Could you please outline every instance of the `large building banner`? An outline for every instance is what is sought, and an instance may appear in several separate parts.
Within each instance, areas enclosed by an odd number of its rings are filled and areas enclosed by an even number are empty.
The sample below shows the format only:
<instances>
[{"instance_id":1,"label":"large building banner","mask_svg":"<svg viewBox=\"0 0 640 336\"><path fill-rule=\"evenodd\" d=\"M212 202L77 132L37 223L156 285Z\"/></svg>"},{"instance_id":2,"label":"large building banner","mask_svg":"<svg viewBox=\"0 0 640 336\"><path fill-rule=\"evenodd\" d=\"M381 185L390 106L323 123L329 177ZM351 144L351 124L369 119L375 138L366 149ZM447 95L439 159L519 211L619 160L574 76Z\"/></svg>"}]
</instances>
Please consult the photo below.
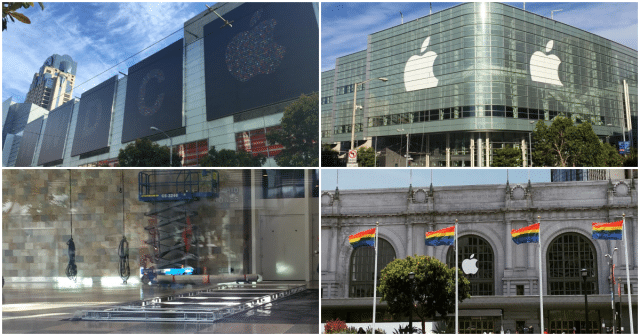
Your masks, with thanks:
<instances>
[{"instance_id":1,"label":"large building banner","mask_svg":"<svg viewBox=\"0 0 640 336\"><path fill-rule=\"evenodd\" d=\"M182 63L183 57L183 38L129 68L127 79L127 88L122 135L122 144L133 140L158 133L159 132L149 128L154 127L166 132L182 127L182 107L183 67Z\"/></svg>"},{"instance_id":2,"label":"large building banner","mask_svg":"<svg viewBox=\"0 0 640 336\"><path fill-rule=\"evenodd\" d=\"M42 126L44 119L43 117L39 117L39 118L27 124L23 131L23 135L17 155L15 167L27 167L31 166L36 146L38 142L41 132Z\"/></svg>"},{"instance_id":3,"label":"large building banner","mask_svg":"<svg viewBox=\"0 0 640 336\"><path fill-rule=\"evenodd\" d=\"M40 152L38 160L38 165L42 165L63 159L63 153L65 142L66 144L68 130L74 106L74 101L72 100L57 108L50 112L48 116L43 136L42 146Z\"/></svg>"},{"instance_id":4,"label":"large building banner","mask_svg":"<svg viewBox=\"0 0 640 336\"><path fill-rule=\"evenodd\" d=\"M224 15L225 20L232 21L232 27L228 26L221 29L221 20L216 20L204 26L204 44L207 120L213 120L247 110L287 100L305 94L318 91L319 48L318 43L319 29L312 3L246 3Z\"/></svg>"},{"instance_id":5,"label":"large building banner","mask_svg":"<svg viewBox=\"0 0 640 336\"><path fill-rule=\"evenodd\" d=\"M72 148L71 156L75 156L83 154L108 147L109 135L117 75L109 79L82 94L78 114Z\"/></svg>"}]
</instances>

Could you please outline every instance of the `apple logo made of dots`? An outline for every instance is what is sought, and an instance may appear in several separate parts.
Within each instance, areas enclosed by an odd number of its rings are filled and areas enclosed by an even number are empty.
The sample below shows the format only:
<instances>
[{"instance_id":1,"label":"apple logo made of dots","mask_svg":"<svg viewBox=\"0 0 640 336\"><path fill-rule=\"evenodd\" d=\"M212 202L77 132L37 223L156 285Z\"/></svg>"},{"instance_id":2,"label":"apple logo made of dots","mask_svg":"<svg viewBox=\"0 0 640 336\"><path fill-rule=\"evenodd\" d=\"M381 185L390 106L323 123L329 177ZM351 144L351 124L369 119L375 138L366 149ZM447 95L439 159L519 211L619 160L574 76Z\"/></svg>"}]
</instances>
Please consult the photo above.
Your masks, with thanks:
<instances>
[{"instance_id":1,"label":"apple logo made of dots","mask_svg":"<svg viewBox=\"0 0 640 336\"><path fill-rule=\"evenodd\" d=\"M242 82L246 82L253 77L260 74L270 74L276 71L280 64L286 52L286 48L276 43L273 34L277 21L273 19L266 20L256 24L259 20L263 11L261 9L254 13L250 21L250 26L254 29L240 33L233 37L227 48L225 55L226 63L229 71L233 77Z\"/></svg>"},{"instance_id":2,"label":"apple logo made of dots","mask_svg":"<svg viewBox=\"0 0 640 336\"><path fill-rule=\"evenodd\" d=\"M158 83L162 83L165 79L164 73L159 69L153 69L146 74L143 78L139 91L137 104L140 114L144 116L151 116L157 113L161 107L164 97L165 93L164 92L158 95L155 101L151 107L147 106L145 101L146 89L148 82L152 79L157 79Z\"/></svg>"},{"instance_id":3,"label":"apple logo made of dots","mask_svg":"<svg viewBox=\"0 0 640 336\"><path fill-rule=\"evenodd\" d=\"M86 138L92 135L95 131L100 123L102 119L102 102L96 97L88 101L84 120L82 124L82 138ZM95 118L93 122L92 123L92 118Z\"/></svg>"}]
</instances>

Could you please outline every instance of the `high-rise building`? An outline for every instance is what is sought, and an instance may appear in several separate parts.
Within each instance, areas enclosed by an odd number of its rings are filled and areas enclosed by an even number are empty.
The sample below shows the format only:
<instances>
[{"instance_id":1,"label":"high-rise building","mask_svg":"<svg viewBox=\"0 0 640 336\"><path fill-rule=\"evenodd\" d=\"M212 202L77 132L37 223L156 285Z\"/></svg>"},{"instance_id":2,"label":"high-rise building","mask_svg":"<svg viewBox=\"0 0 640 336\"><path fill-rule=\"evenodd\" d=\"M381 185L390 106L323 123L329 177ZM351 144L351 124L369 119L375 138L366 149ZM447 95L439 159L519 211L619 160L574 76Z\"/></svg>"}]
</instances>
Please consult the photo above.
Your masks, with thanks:
<instances>
[{"instance_id":1,"label":"high-rise building","mask_svg":"<svg viewBox=\"0 0 640 336\"><path fill-rule=\"evenodd\" d=\"M554 182L581 181L612 180L630 179L637 177L637 170L625 169L551 169L551 181Z\"/></svg>"},{"instance_id":2,"label":"high-rise building","mask_svg":"<svg viewBox=\"0 0 640 336\"><path fill-rule=\"evenodd\" d=\"M62 55L54 54L46 59L39 72L34 74L33 80L26 98L25 103L32 103L42 107L50 111L60 106L72 98L76 72L77 64L69 55Z\"/></svg>"}]
</instances>

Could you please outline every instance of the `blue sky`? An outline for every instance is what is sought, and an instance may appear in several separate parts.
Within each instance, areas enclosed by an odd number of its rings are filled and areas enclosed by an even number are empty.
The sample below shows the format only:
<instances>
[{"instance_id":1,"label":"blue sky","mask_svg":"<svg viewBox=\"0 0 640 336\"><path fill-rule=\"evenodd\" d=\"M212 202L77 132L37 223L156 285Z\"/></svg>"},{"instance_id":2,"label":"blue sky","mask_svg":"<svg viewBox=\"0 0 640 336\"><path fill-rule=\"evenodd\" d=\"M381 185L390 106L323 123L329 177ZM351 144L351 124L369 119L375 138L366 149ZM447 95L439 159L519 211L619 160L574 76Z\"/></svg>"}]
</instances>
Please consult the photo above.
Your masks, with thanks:
<instances>
[{"instance_id":1,"label":"blue sky","mask_svg":"<svg viewBox=\"0 0 640 336\"><path fill-rule=\"evenodd\" d=\"M30 17L31 25L9 22L7 30L2 33L2 101L12 96L14 102L23 102L34 75L42 65L48 56L53 54L70 55L78 64L74 96L80 97L82 93L121 71L127 73L128 67L149 56L162 48L183 37L182 30L171 36L128 61L88 82L90 79L168 35L183 27L184 22L206 9L204 3L187 3L179 2L157 3L148 2L138 3L127 2L69 3L44 3L46 9L42 10L38 6L18 11Z\"/></svg>"},{"instance_id":2,"label":"blue sky","mask_svg":"<svg viewBox=\"0 0 640 336\"><path fill-rule=\"evenodd\" d=\"M406 3L396 2L379 2L375 3L365 2L335 3L322 2L321 6L322 30L322 56L321 63L322 71L333 69L336 58L366 49L367 35L401 24L401 17L399 12L403 12L404 22L411 21L429 14L429 2ZM604 37L637 50L638 46L638 2L616 3L602 3L568 2L559 3L545 2L543 3L526 3L526 10L539 15L550 17L550 10L563 9L563 11L554 13L554 19L558 21ZM451 7L461 3L454 3L432 2L432 9L434 13ZM506 4L522 9L523 2Z\"/></svg>"},{"instance_id":3,"label":"blue sky","mask_svg":"<svg viewBox=\"0 0 640 336\"><path fill-rule=\"evenodd\" d=\"M433 171L433 186L494 184L505 184L507 177L507 169L415 169L410 173L411 169L382 169L378 168L368 169L331 169L323 168L321 172L321 190L335 190L337 178L339 183L339 189L367 189L390 188L403 188L408 187L411 179L413 186L423 187L431 184L431 174ZM550 169L508 169L510 184L525 183L530 179L532 183L539 182L550 182Z\"/></svg>"}]
</instances>

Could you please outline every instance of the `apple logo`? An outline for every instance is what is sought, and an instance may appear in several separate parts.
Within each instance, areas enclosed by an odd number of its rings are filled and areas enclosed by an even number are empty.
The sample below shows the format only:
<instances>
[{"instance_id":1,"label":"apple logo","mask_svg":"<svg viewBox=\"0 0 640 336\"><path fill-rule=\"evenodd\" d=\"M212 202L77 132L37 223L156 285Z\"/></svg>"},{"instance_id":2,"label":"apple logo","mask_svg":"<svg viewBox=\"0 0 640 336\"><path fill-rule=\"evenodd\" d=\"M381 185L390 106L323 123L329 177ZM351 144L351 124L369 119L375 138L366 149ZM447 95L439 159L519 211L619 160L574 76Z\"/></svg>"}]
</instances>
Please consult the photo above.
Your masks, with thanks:
<instances>
[{"instance_id":1,"label":"apple logo","mask_svg":"<svg viewBox=\"0 0 640 336\"><path fill-rule=\"evenodd\" d=\"M232 76L241 82L245 82L257 75L262 74L271 74L277 70L286 51L285 47L276 43L274 37L274 32L277 21L273 19L266 20L258 23L263 11L260 8L252 17L250 21L250 25L253 29L235 35L227 46L225 57L227 67Z\"/></svg>"},{"instance_id":2,"label":"apple logo","mask_svg":"<svg viewBox=\"0 0 640 336\"><path fill-rule=\"evenodd\" d=\"M532 81L556 85L563 86L558 75L558 69L561 62L559 58L555 55L547 55L537 50L532 56L530 60L531 78ZM546 46L546 53L549 53L553 47L553 40L550 40Z\"/></svg>"},{"instance_id":3,"label":"apple logo","mask_svg":"<svg viewBox=\"0 0 640 336\"><path fill-rule=\"evenodd\" d=\"M415 55L410 57L405 66L404 75L404 79L405 87L407 92L412 91L436 87L438 83L438 81L433 72L433 65L437 56L436 52L430 51L425 53L431 37L427 37L424 41L421 48L421 55Z\"/></svg>"},{"instance_id":4,"label":"apple logo","mask_svg":"<svg viewBox=\"0 0 640 336\"><path fill-rule=\"evenodd\" d=\"M158 83L162 83L165 79L164 75L162 71L158 69L153 69L146 74L143 78L142 83L139 90L138 99L137 105L140 113L144 116L151 116L158 112L162 104L164 97L165 93L162 93L157 96L153 106L148 107L145 100L147 84L148 84L150 80L154 78L157 79Z\"/></svg>"},{"instance_id":5,"label":"apple logo","mask_svg":"<svg viewBox=\"0 0 640 336\"><path fill-rule=\"evenodd\" d=\"M478 260L474 258L474 254L472 254L469 259L467 259L463 260L462 265L462 269L465 274L470 274L472 275L477 273L478 269L477 264Z\"/></svg>"}]
</instances>

